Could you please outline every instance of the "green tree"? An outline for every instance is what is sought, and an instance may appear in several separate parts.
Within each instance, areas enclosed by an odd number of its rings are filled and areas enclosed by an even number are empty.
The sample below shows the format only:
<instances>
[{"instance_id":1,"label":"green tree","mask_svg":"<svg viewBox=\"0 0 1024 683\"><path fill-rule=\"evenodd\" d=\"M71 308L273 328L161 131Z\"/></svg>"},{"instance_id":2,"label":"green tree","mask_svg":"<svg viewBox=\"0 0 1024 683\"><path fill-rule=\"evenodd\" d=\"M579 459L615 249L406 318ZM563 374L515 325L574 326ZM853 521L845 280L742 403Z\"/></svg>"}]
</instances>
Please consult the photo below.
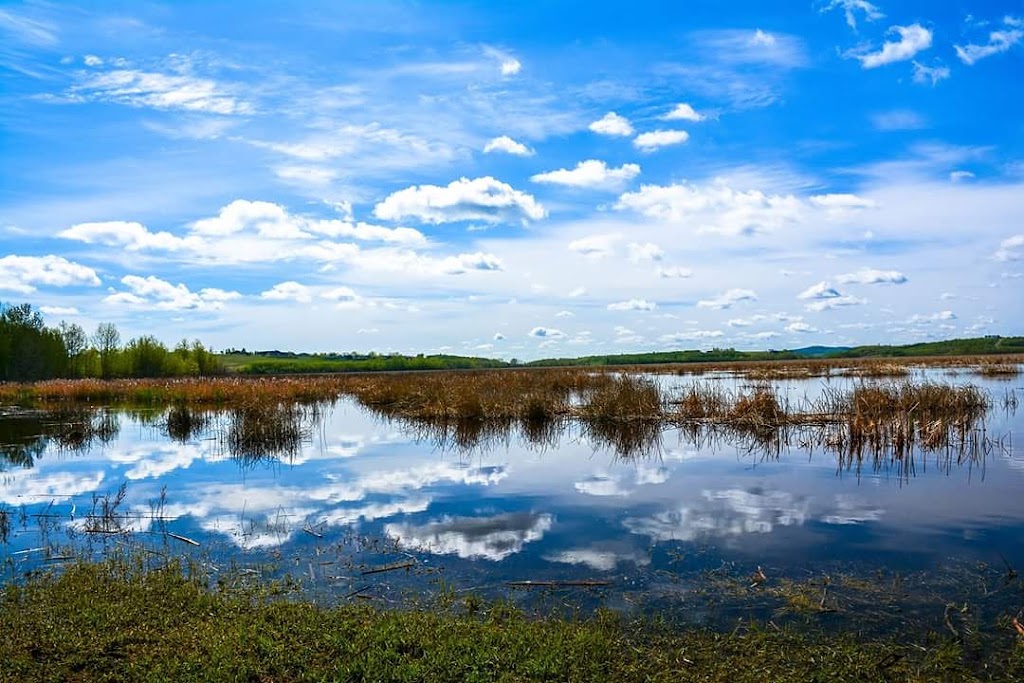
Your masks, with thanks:
<instances>
[{"instance_id":1,"label":"green tree","mask_svg":"<svg viewBox=\"0 0 1024 683\"><path fill-rule=\"evenodd\" d=\"M116 357L120 344L120 334L115 325L111 323L99 323L93 338L93 342L100 356L100 372L102 378L107 379L114 376Z\"/></svg>"}]
</instances>

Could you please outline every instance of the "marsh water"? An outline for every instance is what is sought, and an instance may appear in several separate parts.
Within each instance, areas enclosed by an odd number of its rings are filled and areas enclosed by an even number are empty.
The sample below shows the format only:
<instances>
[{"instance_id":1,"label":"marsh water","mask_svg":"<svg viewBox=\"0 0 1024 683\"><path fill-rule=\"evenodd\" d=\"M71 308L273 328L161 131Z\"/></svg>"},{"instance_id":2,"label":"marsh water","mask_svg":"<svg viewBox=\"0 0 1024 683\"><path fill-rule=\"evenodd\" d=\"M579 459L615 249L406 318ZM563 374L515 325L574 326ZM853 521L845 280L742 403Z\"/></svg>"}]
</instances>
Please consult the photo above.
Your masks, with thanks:
<instances>
[{"instance_id":1,"label":"marsh water","mask_svg":"<svg viewBox=\"0 0 1024 683\"><path fill-rule=\"evenodd\" d=\"M154 563L184 554L213 574L237 580L289 577L300 590L322 601L364 600L395 606L440 596L503 598L538 609L587 610L600 606L725 627L741 618L830 620L849 624L958 630L967 622L987 623L1024 606L1024 591L1015 572L1024 570L1024 413L1014 409L1024 390L1022 376L996 380L942 370L916 371L916 378L983 387L993 405L968 444L851 460L795 433L763 441L707 430L659 429L634 441L610 440L569 421L538 436L512 429L473 435L383 419L346 400L302 415L299 439L284 446L245 445L231 439L233 414L215 412L184 431L169 426L167 411L93 410L83 415L20 413L0 418L0 564L7 580L81 558L131 551ZM834 377L780 382L775 388L795 399L815 396L831 385L866 381ZM658 377L664 384L746 381L728 376L698 378Z\"/></svg>"}]
</instances>

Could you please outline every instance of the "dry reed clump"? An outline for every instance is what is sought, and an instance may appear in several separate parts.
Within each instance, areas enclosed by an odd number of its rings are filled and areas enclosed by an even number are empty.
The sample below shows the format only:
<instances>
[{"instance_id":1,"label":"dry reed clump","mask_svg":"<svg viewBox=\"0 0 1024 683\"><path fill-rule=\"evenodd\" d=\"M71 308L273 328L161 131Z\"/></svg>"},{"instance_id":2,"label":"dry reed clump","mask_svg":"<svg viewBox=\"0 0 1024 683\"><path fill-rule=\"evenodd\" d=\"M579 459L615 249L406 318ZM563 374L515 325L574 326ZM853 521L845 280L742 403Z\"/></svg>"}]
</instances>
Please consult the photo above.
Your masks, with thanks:
<instances>
[{"instance_id":1,"label":"dry reed clump","mask_svg":"<svg viewBox=\"0 0 1024 683\"><path fill-rule=\"evenodd\" d=\"M637 375L622 374L611 377L606 377L590 389L579 408L579 415L586 421L630 421L634 420L657 421L664 417L662 393L658 385L649 378Z\"/></svg>"},{"instance_id":2,"label":"dry reed clump","mask_svg":"<svg viewBox=\"0 0 1024 683\"><path fill-rule=\"evenodd\" d=\"M740 394L735 400L728 413L728 420L734 423L751 427L780 426L786 423L788 419L788 411L780 402L773 388L769 386L758 386L750 394Z\"/></svg>"},{"instance_id":3,"label":"dry reed clump","mask_svg":"<svg viewBox=\"0 0 1024 683\"><path fill-rule=\"evenodd\" d=\"M970 441L970 434L984 418L990 406L988 396L977 387L904 382L887 384L861 384L848 393L826 392L820 412L843 418L843 431L832 435L830 445L842 452L859 457L867 450L877 455L886 451L897 457L905 456L916 445L930 451L954 444L965 445Z\"/></svg>"},{"instance_id":4,"label":"dry reed clump","mask_svg":"<svg viewBox=\"0 0 1024 683\"><path fill-rule=\"evenodd\" d=\"M231 407L261 403L295 402L303 404L331 402L337 399L345 383L342 377L290 377L286 378L199 378L108 380L55 380L30 384L0 384L0 404L28 405L51 409L70 404L125 406L161 406L185 404L218 407Z\"/></svg>"},{"instance_id":5,"label":"dry reed clump","mask_svg":"<svg viewBox=\"0 0 1024 683\"><path fill-rule=\"evenodd\" d=\"M870 361L850 367L840 373L841 376L850 377L873 378L896 378L909 376L911 370L906 364L890 361L883 362L879 361Z\"/></svg>"},{"instance_id":6,"label":"dry reed clump","mask_svg":"<svg viewBox=\"0 0 1024 683\"><path fill-rule=\"evenodd\" d=\"M674 402L673 417L685 421L722 419L730 412L730 401L726 393L720 386L710 383L694 383L685 389Z\"/></svg>"},{"instance_id":7,"label":"dry reed clump","mask_svg":"<svg viewBox=\"0 0 1024 683\"><path fill-rule=\"evenodd\" d=\"M255 404L232 410L230 414L230 422L225 433L221 437L221 442L230 456L242 461L253 461L270 458L293 457L298 454L302 446L312 441L312 425L319 421L320 411L316 406L304 407L296 403L278 404L279 405Z\"/></svg>"},{"instance_id":8,"label":"dry reed clump","mask_svg":"<svg viewBox=\"0 0 1024 683\"><path fill-rule=\"evenodd\" d=\"M991 361L987 361L979 364L974 370L975 374L985 377L1004 378L1012 378L1018 376L1021 371L1020 364L1009 362Z\"/></svg>"},{"instance_id":9,"label":"dry reed clump","mask_svg":"<svg viewBox=\"0 0 1024 683\"><path fill-rule=\"evenodd\" d=\"M168 436L173 440L183 443L191 441L208 428L210 421L210 415L207 411L180 404L170 408L163 419L163 425Z\"/></svg>"}]
</instances>

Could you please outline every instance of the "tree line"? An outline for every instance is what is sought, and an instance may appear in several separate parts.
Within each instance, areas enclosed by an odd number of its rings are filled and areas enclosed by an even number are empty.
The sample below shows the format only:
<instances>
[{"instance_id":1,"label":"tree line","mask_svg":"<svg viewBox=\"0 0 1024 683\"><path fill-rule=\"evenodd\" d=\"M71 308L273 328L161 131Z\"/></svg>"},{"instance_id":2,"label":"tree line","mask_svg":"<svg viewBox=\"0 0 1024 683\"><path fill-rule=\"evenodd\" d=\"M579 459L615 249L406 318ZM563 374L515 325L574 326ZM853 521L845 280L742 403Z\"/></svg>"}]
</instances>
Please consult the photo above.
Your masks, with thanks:
<instances>
[{"instance_id":1,"label":"tree line","mask_svg":"<svg viewBox=\"0 0 1024 683\"><path fill-rule=\"evenodd\" d=\"M91 335L78 324L62 322L56 327L46 327L41 314L28 304L14 305L0 304L0 381L28 381L59 378L101 378L199 376L221 374L225 369L217 356L198 341L182 340L173 350L149 334L122 343L120 332L113 323L101 323Z\"/></svg>"}]
</instances>

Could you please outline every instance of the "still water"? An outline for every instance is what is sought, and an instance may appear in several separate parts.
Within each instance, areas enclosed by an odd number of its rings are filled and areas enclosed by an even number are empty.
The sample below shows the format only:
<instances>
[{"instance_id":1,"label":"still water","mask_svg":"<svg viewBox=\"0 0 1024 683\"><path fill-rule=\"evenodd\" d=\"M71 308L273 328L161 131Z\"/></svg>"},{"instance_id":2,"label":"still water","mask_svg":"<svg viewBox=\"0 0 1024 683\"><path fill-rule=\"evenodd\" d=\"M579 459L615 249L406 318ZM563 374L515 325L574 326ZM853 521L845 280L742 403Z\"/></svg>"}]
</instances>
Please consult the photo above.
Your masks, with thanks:
<instances>
[{"instance_id":1,"label":"still water","mask_svg":"<svg viewBox=\"0 0 1024 683\"><path fill-rule=\"evenodd\" d=\"M601 605L625 611L650 611L688 622L724 624L747 615L778 619L799 609L802 594L811 611L854 620L900 613L904 626L914 613L932 627L950 619L942 610L952 602L995 614L1024 606L1024 594L1012 571L1024 569L1024 415L1009 407L1024 391L1021 379L991 380L933 372L932 380L976 384L988 392L993 404L970 457L949 449L850 463L796 435L768 449L724 435L665 429L639 453L624 454L571 423L533 443L513 430L463 449L413 425L385 421L344 400L304 420L303 439L286 453L239 454L228 443L231 415L213 415L201 429L172 440L164 412L92 411L90 437L76 439L67 416L18 415L0 419L0 566L7 580L79 557L98 557L123 550L143 553L153 561L185 554L217 576L291 577L319 600L365 599L392 606L440 593L509 598L524 605L573 610ZM777 385L789 396L816 396L831 379L810 379Z\"/></svg>"}]
</instances>

